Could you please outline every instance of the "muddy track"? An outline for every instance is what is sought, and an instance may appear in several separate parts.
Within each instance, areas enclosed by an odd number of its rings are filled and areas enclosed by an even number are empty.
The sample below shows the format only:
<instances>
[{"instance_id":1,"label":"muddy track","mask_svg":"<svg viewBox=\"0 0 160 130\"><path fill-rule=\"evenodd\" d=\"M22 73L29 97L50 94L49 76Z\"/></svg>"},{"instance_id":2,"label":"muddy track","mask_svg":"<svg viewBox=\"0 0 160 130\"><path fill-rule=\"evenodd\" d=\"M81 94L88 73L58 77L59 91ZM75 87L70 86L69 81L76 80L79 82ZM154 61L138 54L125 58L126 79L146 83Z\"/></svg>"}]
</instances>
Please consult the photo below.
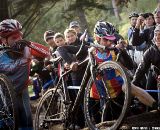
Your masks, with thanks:
<instances>
[{"instance_id":1,"label":"muddy track","mask_svg":"<svg viewBox=\"0 0 160 130\"><path fill-rule=\"evenodd\" d=\"M154 110L154 111L149 112L133 116L125 119L122 125L121 129L125 130L126 129L133 130L131 129L138 130L142 130L140 129L145 130L160 130L160 111L158 111Z\"/></svg>"},{"instance_id":2,"label":"muddy track","mask_svg":"<svg viewBox=\"0 0 160 130\"><path fill-rule=\"evenodd\" d=\"M120 128L118 129L123 130L160 130L160 111L158 111L154 110L154 111L149 112L133 116L129 117L125 119L124 120ZM32 101L31 104L32 105L33 119L34 121L34 117L36 108L38 102L36 101L37 102ZM83 130L89 130L88 128L84 128ZM56 128L57 129L52 128L54 129L52 130L61 130ZM97 125L103 126L103 124L99 124Z\"/></svg>"},{"instance_id":3,"label":"muddy track","mask_svg":"<svg viewBox=\"0 0 160 130\"><path fill-rule=\"evenodd\" d=\"M122 126L118 129L123 130L160 130L160 111L156 111L156 110L154 111L145 113L129 117L125 119L121 125ZM103 127L104 124L99 124L97 125ZM89 130L88 128L84 128L83 130Z\"/></svg>"}]
</instances>

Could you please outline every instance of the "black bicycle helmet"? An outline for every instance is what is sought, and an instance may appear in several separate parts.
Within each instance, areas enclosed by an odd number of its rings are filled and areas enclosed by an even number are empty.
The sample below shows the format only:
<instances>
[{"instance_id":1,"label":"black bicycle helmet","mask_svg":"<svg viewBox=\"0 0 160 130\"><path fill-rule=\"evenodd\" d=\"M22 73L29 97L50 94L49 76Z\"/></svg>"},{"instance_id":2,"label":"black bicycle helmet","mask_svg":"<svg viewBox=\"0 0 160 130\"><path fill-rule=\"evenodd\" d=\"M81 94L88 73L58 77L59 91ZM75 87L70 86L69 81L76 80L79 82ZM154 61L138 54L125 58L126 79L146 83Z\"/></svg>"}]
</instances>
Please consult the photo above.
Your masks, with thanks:
<instances>
[{"instance_id":1,"label":"black bicycle helmet","mask_svg":"<svg viewBox=\"0 0 160 130\"><path fill-rule=\"evenodd\" d=\"M21 30L22 28L21 24L16 20L14 19L5 19L7 20L2 20L4 21L0 22L0 37L4 37L2 38L8 37L8 36Z\"/></svg>"},{"instance_id":2,"label":"black bicycle helmet","mask_svg":"<svg viewBox=\"0 0 160 130\"><path fill-rule=\"evenodd\" d=\"M96 36L105 38L110 40L114 40L115 38L114 34L116 31L115 27L111 24L112 23L102 21L98 21L95 26L94 28L94 32Z\"/></svg>"},{"instance_id":3,"label":"black bicycle helmet","mask_svg":"<svg viewBox=\"0 0 160 130\"><path fill-rule=\"evenodd\" d=\"M135 12L133 12L129 14L129 19L131 19L133 17L139 17L139 14Z\"/></svg>"}]
</instances>

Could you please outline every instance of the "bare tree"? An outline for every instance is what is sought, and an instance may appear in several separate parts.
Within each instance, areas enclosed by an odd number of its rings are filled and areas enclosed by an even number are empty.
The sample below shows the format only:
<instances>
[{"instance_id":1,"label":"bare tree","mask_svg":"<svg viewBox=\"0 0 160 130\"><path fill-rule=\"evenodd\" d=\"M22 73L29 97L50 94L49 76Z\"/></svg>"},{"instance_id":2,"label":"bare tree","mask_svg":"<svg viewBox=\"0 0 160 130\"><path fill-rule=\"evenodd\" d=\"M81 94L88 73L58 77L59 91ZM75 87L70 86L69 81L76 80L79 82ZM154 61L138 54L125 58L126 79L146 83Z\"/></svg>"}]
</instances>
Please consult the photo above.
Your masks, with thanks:
<instances>
[{"instance_id":1,"label":"bare tree","mask_svg":"<svg viewBox=\"0 0 160 130\"><path fill-rule=\"evenodd\" d=\"M0 0L0 20L6 19L7 18L11 18L18 19L22 24L24 31L24 37L26 37L33 29L37 24L37 23L44 14L48 12L51 8L55 6L56 3L60 1L61 0Z\"/></svg>"},{"instance_id":2,"label":"bare tree","mask_svg":"<svg viewBox=\"0 0 160 130\"><path fill-rule=\"evenodd\" d=\"M79 18L82 31L83 31L87 28L88 28L87 20L86 19L84 9L80 7L77 7L76 10L76 12Z\"/></svg>"},{"instance_id":3,"label":"bare tree","mask_svg":"<svg viewBox=\"0 0 160 130\"><path fill-rule=\"evenodd\" d=\"M121 20L121 19L118 8L116 4L116 0L112 0L112 4L115 16L117 16L115 17L119 19L117 20Z\"/></svg>"}]
</instances>

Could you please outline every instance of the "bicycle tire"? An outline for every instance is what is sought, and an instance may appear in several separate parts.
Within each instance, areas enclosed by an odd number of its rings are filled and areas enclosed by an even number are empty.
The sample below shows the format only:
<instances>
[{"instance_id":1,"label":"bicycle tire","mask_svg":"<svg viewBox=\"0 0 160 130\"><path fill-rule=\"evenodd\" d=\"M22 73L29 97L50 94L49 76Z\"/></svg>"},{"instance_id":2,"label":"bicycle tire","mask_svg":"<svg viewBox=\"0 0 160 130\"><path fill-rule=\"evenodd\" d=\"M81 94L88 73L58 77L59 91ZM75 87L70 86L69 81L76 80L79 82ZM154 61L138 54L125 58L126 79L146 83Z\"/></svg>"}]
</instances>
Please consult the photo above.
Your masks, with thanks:
<instances>
[{"instance_id":1,"label":"bicycle tire","mask_svg":"<svg viewBox=\"0 0 160 130\"><path fill-rule=\"evenodd\" d=\"M0 129L3 130L18 130L18 112L16 108L16 98L15 100L16 95L11 82L7 76L3 74L0 74L0 106L1 104L0 110L1 114L0 112L0 119L1 117L0 121L2 124L1 128Z\"/></svg>"},{"instance_id":2,"label":"bicycle tire","mask_svg":"<svg viewBox=\"0 0 160 130\"><path fill-rule=\"evenodd\" d=\"M63 123L64 123L63 121L57 122L56 123L50 120L63 120L64 112L64 105L63 103L64 99L61 89L59 89L55 92L55 88L52 88L45 92L45 94L44 94L39 102L39 104L37 108L35 117L34 128L36 130L42 130L46 129L49 130L53 129L57 129L57 127L59 127L58 129L61 129L61 126L63 130ZM51 99L51 98L53 94L57 95L53 98L52 102ZM51 104L49 108L48 107L48 105L50 101L51 101ZM46 114L46 110L48 109L48 113ZM45 118L45 113L46 115L46 117Z\"/></svg>"},{"instance_id":3,"label":"bicycle tire","mask_svg":"<svg viewBox=\"0 0 160 130\"><path fill-rule=\"evenodd\" d=\"M118 96L113 98L111 97L108 98L106 92L107 94L107 89L106 85L102 84L106 87L103 87L105 91L105 95L101 96L99 96L99 99L95 99L91 98L91 91L93 80L93 78L91 77L87 85L84 97L84 111L85 117L88 127L92 130L97 130L101 129L108 130L115 130L119 128L121 123L122 122L124 118L130 103L131 98L130 97L130 82L126 72L125 68L118 63L113 61L106 61L99 65L97 69L99 70L96 74L101 73L110 69L116 69L116 72L120 72L118 73L121 74L123 81L123 83L125 86L124 92L121 91L121 92ZM117 109L114 110L115 107L122 107L121 108L119 112L118 114ZM123 100L121 102L121 99L125 99ZM106 118L111 118L109 119ZM114 105L114 109L113 107Z\"/></svg>"}]
</instances>

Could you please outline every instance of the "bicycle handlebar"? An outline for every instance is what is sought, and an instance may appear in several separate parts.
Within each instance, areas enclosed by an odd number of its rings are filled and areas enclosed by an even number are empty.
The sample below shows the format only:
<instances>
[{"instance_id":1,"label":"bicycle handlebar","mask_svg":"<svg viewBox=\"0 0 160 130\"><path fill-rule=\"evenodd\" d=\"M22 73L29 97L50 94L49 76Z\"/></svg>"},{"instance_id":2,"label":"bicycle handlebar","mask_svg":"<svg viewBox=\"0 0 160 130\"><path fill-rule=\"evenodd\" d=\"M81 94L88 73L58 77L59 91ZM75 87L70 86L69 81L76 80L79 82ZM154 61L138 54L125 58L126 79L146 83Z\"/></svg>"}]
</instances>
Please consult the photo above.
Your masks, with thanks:
<instances>
[{"instance_id":1,"label":"bicycle handlebar","mask_svg":"<svg viewBox=\"0 0 160 130\"><path fill-rule=\"evenodd\" d=\"M103 45L98 44L90 43L91 46L96 48L100 48L104 50L115 50L118 49L114 46L110 47L107 47Z\"/></svg>"}]
</instances>

